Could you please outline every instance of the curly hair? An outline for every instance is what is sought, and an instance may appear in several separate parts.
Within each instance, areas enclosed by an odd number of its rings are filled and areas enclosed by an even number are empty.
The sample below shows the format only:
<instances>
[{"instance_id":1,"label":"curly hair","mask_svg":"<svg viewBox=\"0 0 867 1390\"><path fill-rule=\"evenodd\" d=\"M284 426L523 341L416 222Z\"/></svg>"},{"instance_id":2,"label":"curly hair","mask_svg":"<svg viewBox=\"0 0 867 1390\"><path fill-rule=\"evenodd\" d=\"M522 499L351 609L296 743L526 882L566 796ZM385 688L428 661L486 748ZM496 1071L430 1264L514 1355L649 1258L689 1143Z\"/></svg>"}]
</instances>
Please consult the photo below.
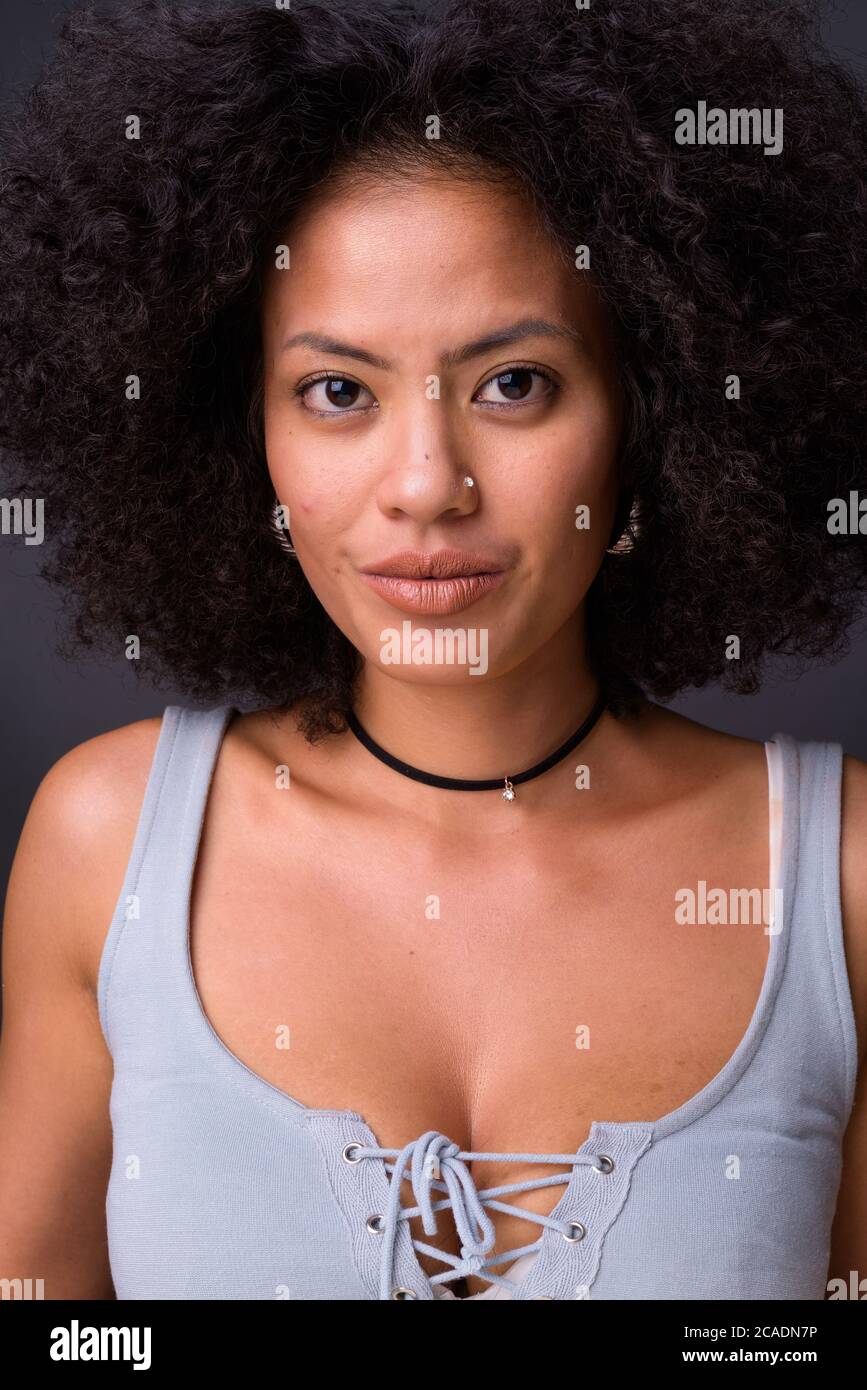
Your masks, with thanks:
<instances>
[{"instance_id":1,"label":"curly hair","mask_svg":"<svg viewBox=\"0 0 867 1390\"><path fill-rule=\"evenodd\" d=\"M856 79L823 49L816 5L777 0L596 0L584 11L568 0L455 0L434 17L407 4L334 6L129 0L114 13L88 6L72 14L40 83L4 119L0 145L0 443L16 486L46 499L52 529L44 573L73 596L75 644L139 633L153 670L201 701L232 697L278 707L306 703L301 729L311 742L343 727L362 659L276 544L268 520L274 498L262 444L259 306L265 265L297 210L317 186L356 170L440 166L518 185L564 254L589 246L592 281L612 317L626 402L619 523L639 517L632 548L606 555L587 597L591 657L617 714L711 680L745 694L757 688L767 653L839 656L867 586L864 538L829 534L828 501L865 485L865 103ZM785 142L776 155L755 144L679 144L675 112L705 99L710 107L784 109ZM727 635L742 636L741 660L726 660ZM441 118L440 140L423 138L431 114ZM141 378L141 399L127 400L128 375ZM129 115L140 119L140 139L125 138ZM740 377L740 399L725 388L730 373Z\"/></svg>"}]
</instances>

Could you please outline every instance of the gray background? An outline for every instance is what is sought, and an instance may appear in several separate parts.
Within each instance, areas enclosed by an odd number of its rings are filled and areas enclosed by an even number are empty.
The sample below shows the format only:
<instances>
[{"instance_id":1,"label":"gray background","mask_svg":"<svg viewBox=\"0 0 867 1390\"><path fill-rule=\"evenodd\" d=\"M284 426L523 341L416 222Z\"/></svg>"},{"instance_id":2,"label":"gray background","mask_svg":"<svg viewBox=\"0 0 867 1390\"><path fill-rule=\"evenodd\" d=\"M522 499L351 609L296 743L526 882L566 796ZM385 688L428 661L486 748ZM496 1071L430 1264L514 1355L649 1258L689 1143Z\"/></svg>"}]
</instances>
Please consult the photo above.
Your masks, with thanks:
<instances>
[{"instance_id":1,"label":"gray background","mask_svg":"<svg viewBox=\"0 0 867 1390\"><path fill-rule=\"evenodd\" d=\"M25 547L22 537L0 537L0 728L2 732L2 802L0 806L0 890L3 894L20 830L30 801L42 776L65 751L94 735L144 717L161 713L167 703L189 703L181 693L148 685L146 670L138 677L120 650L110 659L69 663L59 657L55 643L64 621L57 597L37 575L40 547ZM863 716L867 671L867 623L852 631L852 651L841 663L800 673L774 669L761 693L752 697L727 696L712 688L673 700L672 707L709 726L761 740L782 729L799 738L835 739L850 753L867 760L867 727ZM42 61L49 56L67 5L58 0L0 0L0 98L6 103L35 79ZM825 28L830 47L864 76L867 72L867 8L858 0L830 9Z\"/></svg>"}]
</instances>

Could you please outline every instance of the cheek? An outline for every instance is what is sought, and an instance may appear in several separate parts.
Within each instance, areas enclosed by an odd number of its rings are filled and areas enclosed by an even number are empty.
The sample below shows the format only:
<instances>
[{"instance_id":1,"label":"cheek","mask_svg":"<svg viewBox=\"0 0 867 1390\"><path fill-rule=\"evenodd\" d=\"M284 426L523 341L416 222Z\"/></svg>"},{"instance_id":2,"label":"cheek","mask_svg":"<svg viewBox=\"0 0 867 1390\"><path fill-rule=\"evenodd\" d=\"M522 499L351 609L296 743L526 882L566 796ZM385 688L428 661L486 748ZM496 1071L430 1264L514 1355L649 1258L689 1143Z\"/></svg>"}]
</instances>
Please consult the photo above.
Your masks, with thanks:
<instances>
[{"instance_id":1,"label":"cheek","mask_svg":"<svg viewBox=\"0 0 867 1390\"><path fill-rule=\"evenodd\" d=\"M266 401L264 416L264 440L267 466L276 494L298 519L312 518L323 513L327 499L340 491L332 476L327 445L309 439L299 424L294 407L281 401L271 405Z\"/></svg>"},{"instance_id":2,"label":"cheek","mask_svg":"<svg viewBox=\"0 0 867 1390\"><path fill-rule=\"evenodd\" d=\"M597 389L589 392L581 400L575 415L575 438L583 466L598 472L609 469L613 463L620 431L620 411L610 389L600 382Z\"/></svg>"},{"instance_id":3,"label":"cheek","mask_svg":"<svg viewBox=\"0 0 867 1390\"><path fill-rule=\"evenodd\" d=\"M587 401L577 420L574 436L573 463L574 490L573 519L576 507L583 505L589 509L589 529L577 529L576 533L594 553L604 546L610 533L620 488L617 459L620 430L620 418L615 402L607 392L600 392Z\"/></svg>"},{"instance_id":4,"label":"cheek","mask_svg":"<svg viewBox=\"0 0 867 1390\"><path fill-rule=\"evenodd\" d=\"M308 578L321 577L333 564L343 537L357 517L362 504L357 494L358 480L346 476L345 463L338 468L326 447L308 447L303 432L278 421L270 431L266 426L265 441L267 466L276 495L288 510L288 524L295 543L301 547Z\"/></svg>"},{"instance_id":5,"label":"cheek","mask_svg":"<svg viewBox=\"0 0 867 1390\"><path fill-rule=\"evenodd\" d=\"M526 463L526 478L533 481L523 487L520 528L523 541L532 555L530 563L536 576L538 596L548 617L562 622L585 594L599 568L611 532L619 489L616 461L619 422L606 401L584 399L581 409L562 417Z\"/></svg>"},{"instance_id":6,"label":"cheek","mask_svg":"<svg viewBox=\"0 0 867 1390\"><path fill-rule=\"evenodd\" d=\"M608 535L619 489L616 457L619 434L618 416L605 396L582 399L579 407L560 418L534 447L532 457L524 457L522 469L524 478L532 480L529 486L523 485L521 504L526 516L536 516L538 528L550 535L564 536L564 532L575 532L576 507L589 508L590 532ZM579 532L586 540L588 531Z\"/></svg>"},{"instance_id":7,"label":"cheek","mask_svg":"<svg viewBox=\"0 0 867 1390\"><path fill-rule=\"evenodd\" d=\"M273 391L266 388L263 409L263 426L265 454L268 470L276 492L285 502L289 500L286 494L289 482L293 472L292 464L294 431L288 408L284 401L277 399Z\"/></svg>"}]
</instances>

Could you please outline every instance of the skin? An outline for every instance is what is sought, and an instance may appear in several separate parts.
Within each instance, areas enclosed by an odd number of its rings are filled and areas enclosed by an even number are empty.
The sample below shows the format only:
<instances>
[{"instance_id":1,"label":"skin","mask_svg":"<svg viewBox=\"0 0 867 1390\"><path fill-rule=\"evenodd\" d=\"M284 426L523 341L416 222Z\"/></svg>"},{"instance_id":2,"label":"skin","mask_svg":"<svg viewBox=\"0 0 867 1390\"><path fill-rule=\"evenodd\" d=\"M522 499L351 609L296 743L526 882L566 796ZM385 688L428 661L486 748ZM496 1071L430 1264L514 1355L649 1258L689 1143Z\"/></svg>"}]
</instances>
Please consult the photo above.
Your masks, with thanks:
<instances>
[{"instance_id":1,"label":"skin","mask_svg":"<svg viewBox=\"0 0 867 1390\"><path fill-rule=\"evenodd\" d=\"M312 205L291 232L292 270L271 272L263 315L266 453L277 496L289 509L292 539L305 574L324 607L367 659L358 715L394 740L409 739L427 768L451 767L454 719L464 724L470 767L498 766L501 746L496 724L505 710L531 753L540 721L567 736L586 709L592 681L586 670L575 680L575 661L583 646L583 596L599 566L610 531L617 493L614 460L620 425L620 396L607 322L590 292L529 221L523 203L465 183L436 180L335 196ZM380 660L380 631L405 617L359 581L357 568L405 546L433 550L449 544L482 550L490 543L516 545L520 555L508 583L453 621L490 627L489 672L481 681L458 666L384 666ZM498 328L531 319L564 324L581 333L581 340L533 334L452 367L440 368L439 353L465 345ZM321 383L300 400L293 391L324 365L349 372L364 388L352 413L336 414ZM312 330L377 353L393 362L391 371L284 342ZM509 402L496 383L496 372L537 359L554 378L554 389L539 375L520 404ZM575 507L590 505L591 531L575 529ZM434 372L440 377L440 399L429 399L424 386ZM427 722L433 688L442 717ZM518 253L523 274L506 273ZM461 486L467 472L479 481L472 490ZM485 687L469 700L469 684Z\"/></svg>"},{"instance_id":2,"label":"skin","mask_svg":"<svg viewBox=\"0 0 867 1390\"><path fill-rule=\"evenodd\" d=\"M573 757L518 790L518 800L430 789L384 767L349 733L310 747L297 730L297 711L238 715L229 726L212 781L196 870L191 927L193 969L203 1009L225 1044L257 1073L309 1106L359 1110L385 1148L436 1128L469 1149L567 1151L584 1141L592 1120L654 1120L680 1106L719 1073L747 1030L766 967L769 938L757 925L676 927L673 893L698 881L759 889L769 886L767 772L763 744L719 733L648 702L635 720L604 716ZM270 275L263 300L266 449L275 491L289 510L298 560L318 598L366 658L355 711L375 738L411 764L459 777L491 777L531 765L565 739L591 706L595 688L584 650L584 597L602 559L615 509L620 397L607 324L590 291L555 254L517 194L432 179L330 189L289 230L293 269ZM44 777L27 817L10 882L4 942L6 1017L0 1052L0 1246L10 1272L45 1277L47 1297L112 1298L103 1213L112 1148L108 1108L112 1066L98 1023L94 991L106 931L122 884L160 723L145 719L75 747ZM384 666L380 632L407 617L363 585L356 568L405 547L478 546L511 543L516 559L506 583L461 614L412 626L473 624L490 630L489 670L478 678L455 666ZM840 898L860 1057L867 1041L867 764L845 757ZM867 1072L862 1061L856 1104L847 1134L828 1278L867 1268ZM366 411L336 421L311 414L295 391L323 369L358 382ZM582 337L530 337L446 368L442 354L526 318L561 321ZM524 361L543 365L561 388L550 397L535 383L530 404L491 410L479 401L502 399L491 379ZM389 369L285 341L304 331L324 334L391 362ZM479 1163L472 1170L478 1187L564 1170ZM539 1228L494 1212L499 1251L535 1240ZM561 1187L516 1197L529 1211L550 1212ZM445 1212L431 1245L457 1250ZM591 767L591 793L576 793L575 762ZM292 792L275 793L274 767L289 764ZM290 1022L292 1048L274 1049L274 1026ZM591 529L575 530L575 506L590 505ZM575 1049L577 1025L590 1026L591 1048ZM440 898L440 918L425 916L429 894ZM439 400L424 391L432 373L440 376ZM328 406L321 385L308 404Z\"/></svg>"}]
</instances>

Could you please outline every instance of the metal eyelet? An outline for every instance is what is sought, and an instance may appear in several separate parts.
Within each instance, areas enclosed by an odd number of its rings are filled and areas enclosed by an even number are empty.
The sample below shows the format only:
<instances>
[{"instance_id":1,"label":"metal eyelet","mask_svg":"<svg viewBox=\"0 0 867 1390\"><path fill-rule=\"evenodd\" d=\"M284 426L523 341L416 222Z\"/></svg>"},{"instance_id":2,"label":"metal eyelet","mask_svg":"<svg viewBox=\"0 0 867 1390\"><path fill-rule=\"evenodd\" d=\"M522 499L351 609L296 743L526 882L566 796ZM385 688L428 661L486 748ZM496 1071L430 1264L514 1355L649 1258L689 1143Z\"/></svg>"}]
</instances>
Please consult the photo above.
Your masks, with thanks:
<instances>
[{"instance_id":1,"label":"metal eyelet","mask_svg":"<svg viewBox=\"0 0 867 1390\"><path fill-rule=\"evenodd\" d=\"M565 1240L572 1242L576 1242L584 1239L587 1233L586 1227L579 1221L574 1221L569 1223L569 1231L562 1233ZM573 1232L576 1234L569 1234Z\"/></svg>"},{"instance_id":2,"label":"metal eyelet","mask_svg":"<svg viewBox=\"0 0 867 1390\"><path fill-rule=\"evenodd\" d=\"M391 1294L392 1300L402 1300L417 1299L417 1294L411 1289L399 1286L392 1289Z\"/></svg>"},{"instance_id":3,"label":"metal eyelet","mask_svg":"<svg viewBox=\"0 0 867 1390\"><path fill-rule=\"evenodd\" d=\"M371 1216L367 1219L366 1226L369 1233L376 1235L383 1235L385 1227L384 1219L379 1213Z\"/></svg>"},{"instance_id":4,"label":"metal eyelet","mask_svg":"<svg viewBox=\"0 0 867 1390\"><path fill-rule=\"evenodd\" d=\"M359 1141L352 1141L345 1145L342 1151L342 1159L348 1163L357 1163L362 1161L360 1157L351 1158L351 1151L362 1147Z\"/></svg>"},{"instance_id":5,"label":"metal eyelet","mask_svg":"<svg viewBox=\"0 0 867 1390\"><path fill-rule=\"evenodd\" d=\"M604 1174L608 1174L613 1170L615 1165L613 1158L606 1154L597 1155L598 1162L592 1165L595 1171Z\"/></svg>"}]
</instances>

